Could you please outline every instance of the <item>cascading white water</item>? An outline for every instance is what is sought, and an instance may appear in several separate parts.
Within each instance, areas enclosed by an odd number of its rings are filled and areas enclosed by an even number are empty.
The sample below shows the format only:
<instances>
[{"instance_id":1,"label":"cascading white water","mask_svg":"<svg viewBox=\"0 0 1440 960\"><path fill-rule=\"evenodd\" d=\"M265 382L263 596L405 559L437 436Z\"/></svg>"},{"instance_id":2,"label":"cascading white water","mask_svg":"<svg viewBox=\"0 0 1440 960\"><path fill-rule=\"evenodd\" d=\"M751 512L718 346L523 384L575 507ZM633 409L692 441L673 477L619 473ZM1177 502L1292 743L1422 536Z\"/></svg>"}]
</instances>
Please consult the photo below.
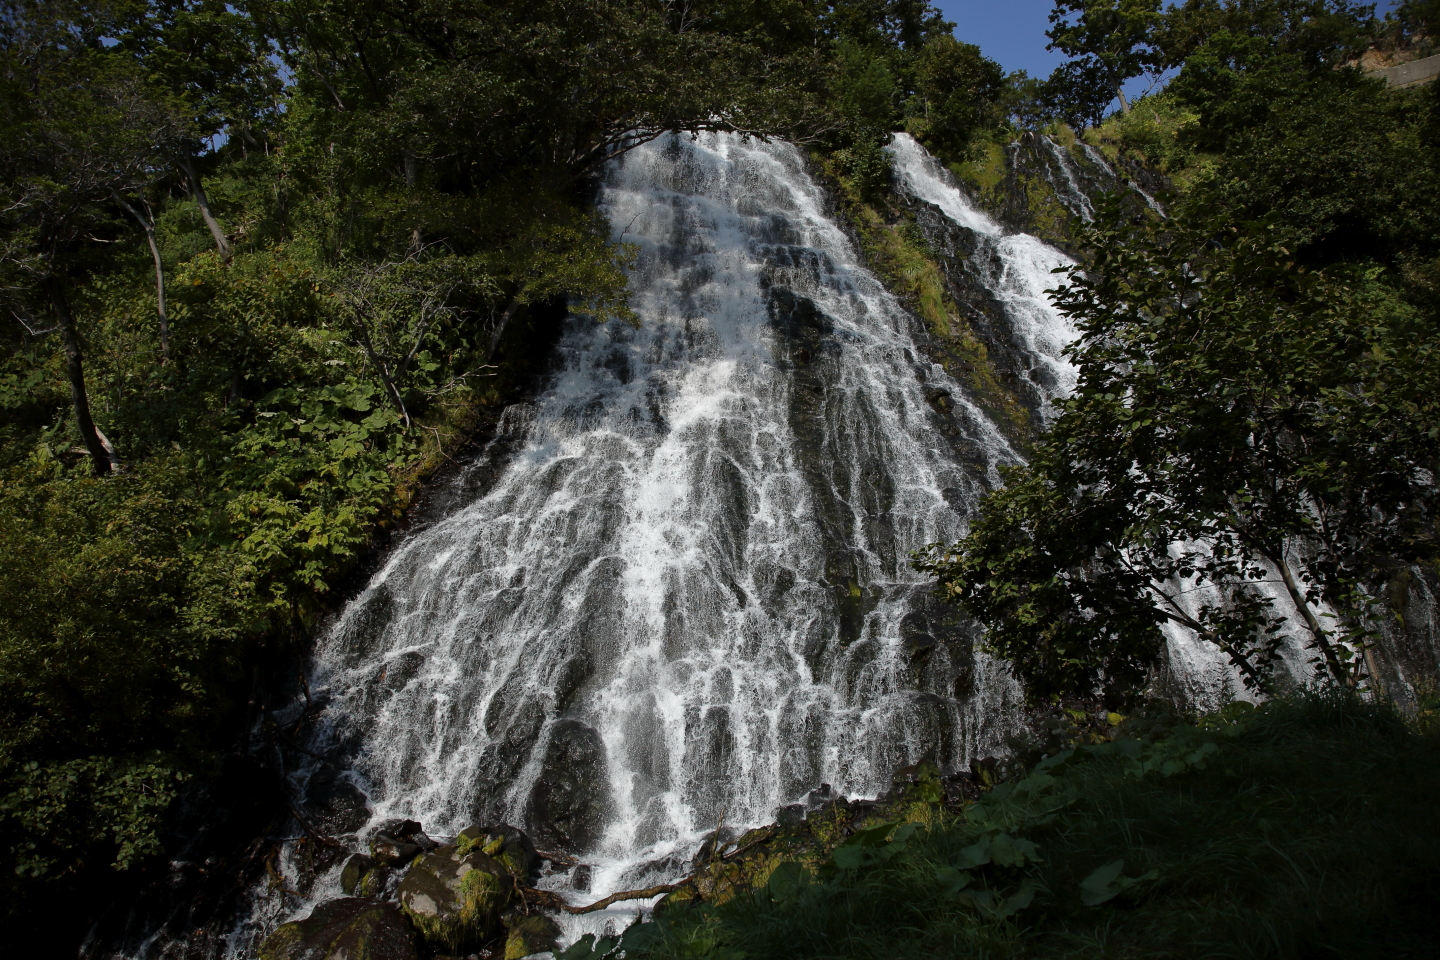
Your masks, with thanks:
<instances>
[{"instance_id":1,"label":"cascading white water","mask_svg":"<svg viewBox=\"0 0 1440 960\"><path fill-rule=\"evenodd\" d=\"M793 147L718 136L667 139L634 151L609 171L600 201L619 238L640 250L630 287L639 328L574 319L559 348L560 370L519 427L526 439L482 495L407 539L317 645L311 686L327 704L312 747L349 750L375 822L409 816L441 836L477 821L508 821L577 850L596 868L588 897L680 875L700 837L717 826L758 824L823 782L850 796L882 793L895 769L929 755L950 769L996 748L1018 720L1018 690L1003 668L965 645L943 645L918 669L901 638L926 603L929 587L907 564L912 550L962 534L967 513L1017 455L955 382L917 346L918 324L862 265ZM1070 336L1042 295L1052 267L1069 262L1031 237L1011 237L948 194L935 196L945 211L992 240L1005 267L993 281L1049 395L1069 388L1075 375L1059 353ZM296 911L262 903L235 948ZM894 147L903 173L921 148L904 137ZM944 426L926 391L952 397ZM571 925L572 936L606 922L598 913Z\"/></svg>"},{"instance_id":2,"label":"cascading white water","mask_svg":"<svg viewBox=\"0 0 1440 960\"><path fill-rule=\"evenodd\" d=\"M1062 353L1077 335L1072 325L1055 309L1046 292L1063 280L1054 271L1074 266L1074 260L1029 234L1007 232L958 187L943 165L908 134L897 134L890 145L900 186L918 199L934 205L957 225L972 232L981 246L993 255L974 259L980 264L997 263L1000 269L982 274L981 281L1004 306L1010 332L1033 363L1026 375L1042 398L1068 395L1076 385L1077 372Z\"/></svg>"},{"instance_id":3,"label":"cascading white water","mask_svg":"<svg viewBox=\"0 0 1440 960\"><path fill-rule=\"evenodd\" d=\"M1059 282L1053 271L1073 266L1075 262L1029 234L1006 234L957 184L941 163L906 134L897 134L891 146L900 187L916 198L935 205L957 225L972 232L981 247L989 248L995 256L975 258L982 264L993 261L1003 265L999 275L983 277L986 284L1005 305L1010 329L1046 376L1030 378L1051 396L1069 394L1076 385L1076 370L1063 355L1063 348L1074 340L1076 332L1043 291ZM1175 692L1196 708L1212 708L1231 699L1256 700L1257 692L1247 689L1226 655L1189 629L1170 620L1162 623ZM1215 585L1188 580L1162 585L1182 613L1197 618L1204 604L1223 605L1224 598ZM1072 212L1080 216L1091 209L1069 164L1068 154L1048 137L1042 139L1060 166L1064 183L1054 184L1058 195L1069 195ZM1315 666L1299 638L1293 638L1280 649L1286 673L1302 680L1314 676ZM1280 615L1298 623L1296 608L1276 575L1252 585ZM1113 177L1114 172L1091 146L1082 146L1095 165ZM1164 215L1159 205L1134 183L1129 184L1152 208ZM1203 550L1203 544L1176 543L1171 552Z\"/></svg>"}]
</instances>

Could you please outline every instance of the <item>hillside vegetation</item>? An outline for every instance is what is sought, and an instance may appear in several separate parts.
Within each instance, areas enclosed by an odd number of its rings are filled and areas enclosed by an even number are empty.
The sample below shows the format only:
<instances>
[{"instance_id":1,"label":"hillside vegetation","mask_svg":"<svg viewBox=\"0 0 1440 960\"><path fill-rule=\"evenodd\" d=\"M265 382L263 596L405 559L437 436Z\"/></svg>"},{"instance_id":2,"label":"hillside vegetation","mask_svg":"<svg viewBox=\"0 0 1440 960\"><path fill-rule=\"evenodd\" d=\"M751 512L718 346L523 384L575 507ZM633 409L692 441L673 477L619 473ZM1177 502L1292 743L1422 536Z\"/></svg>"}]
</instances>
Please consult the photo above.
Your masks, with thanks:
<instances>
[{"instance_id":1,"label":"hillside vegetation","mask_svg":"<svg viewBox=\"0 0 1440 960\"><path fill-rule=\"evenodd\" d=\"M1377 701L1392 696L1412 713L1415 671L1388 648L1411 581L1433 569L1440 388L1440 87L1395 91L1351 66L1370 43L1425 45L1438 28L1433 3L1408 3L1388 22L1345 0L1061 0L1051 36L1071 60L1047 80L1006 75L922 0L243 0L0 0L0 355L0 883L7 920L60 917L75 937L116 895L117 877L161 863L185 841L165 826L238 758L265 812L232 839L242 847L288 807L269 705L348 575L401 519L421 486L535 382L562 322L632 322L623 274L631 254L592 209L596 176L625 151L669 133L728 132L800 142L834 182L879 268L953 344L984 401L1035 447L964 539L916 559L987 628L986 644L1011 660L1037 705L1075 698L1130 715L1165 664L1160 624L1177 620L1223 650L1259 695L1294 695L1279 664L1280 637L1299 635L1321 685L1347 692L1070 755L965 812L936 813L925 829L881 825L804 868L787 867L730 904L687 907L623 947L629 956L848 956L975 952L1150 956L1210 936L1189 954L1312 955L1321 942L1419 952L1436 859L1421 825L1433 812L1433 744ZM1081 388L1048 433L1034 432L955 319L921 243L879 218L892 189L886 141L904 128L984 192L998 184L1006 144L1035 129L1168 177L1167 220L1103 203L1094 223L1072 231L1088 270L1063 281L1059 302L1080 327ZM1106 116L1121 83L1148 73L1169 85ZM1335 935L1305 932L1318 915Z\"/></svg>"},{"instance_id":2,"label":"hillside vegetation","mask_svg":"<svg viewBox=\"0 0 1440 960\"><path fill-rule=\"evenodd\" d=\"M1387 709L1342 696L1310 696L1271 702L1257 710L1242 703L1192 723L1161 715L1126 719L1102 734L1082 714L1079 736L1051 738L1044 758L1036 747L1027 776L995 786L973 801L946 802L942 782L922 770L887 807L786 859L754 857L747 883L715 889L711 897L664 904L653 922L633 926L615 938L585 938L560 955L566 960L622 955L627 958L864 958L965 956L1075 958L1434 957L1439 929L1435 872L1440 846L1430 827L1436 814L1438 742L1432 716L1413 730Z\"/></svg>"},{"instance_id":3,"label":"hillside vegetation","mask_svg":"<svg viewBox=\"0 0 1440 960\"><path fill-rule=\"evenodd\" d=\"M999 72L924 3L913 0L624 2L213 0L8 0L0 8L0 293L7 317L0 333L0 751L0 889L10 918L53 907L78 938L86 917L106 908L116 872L145 867L186 841L163 831L181 796L205 802L205 785L230 770L222 790L254 795L260 819L232 827L241 848L285 812L284 778L267 746L289 735L268 719L270 697L297 671L311 634L346 575L401 517L425 479L488 428L500 407L533 386L562 322L631 322L623 271L630 255L590 205L596 175L614 158L661 135L712 130L790 138L825 154L849 181L868 189L888 173L883 145L904 114L924 114L935 138L961 145L994 111L964 85Z\"/></svg>"}]
</instances>

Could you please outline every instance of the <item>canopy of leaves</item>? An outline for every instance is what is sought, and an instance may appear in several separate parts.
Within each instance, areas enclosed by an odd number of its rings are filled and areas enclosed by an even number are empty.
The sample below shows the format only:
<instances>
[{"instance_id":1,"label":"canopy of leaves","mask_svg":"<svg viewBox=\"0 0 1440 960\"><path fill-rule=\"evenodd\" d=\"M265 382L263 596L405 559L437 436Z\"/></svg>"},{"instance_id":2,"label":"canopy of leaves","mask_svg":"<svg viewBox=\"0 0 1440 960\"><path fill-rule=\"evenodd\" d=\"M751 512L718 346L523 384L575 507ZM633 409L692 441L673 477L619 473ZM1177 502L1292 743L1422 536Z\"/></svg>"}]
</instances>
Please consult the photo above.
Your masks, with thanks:
<instances>
[{"instance_id":1,"label":"canopy of leaves","mask_svg":"<svg viewBox=\"0 0 1440 960\"><path fill-rule=\"evenodd\" d=\"M1400 301L1379 282L1379 271L1307 273L1263 223L1236 227L1213 223L1198 227L1123 226L1089 231L1090 269L1059 290L1056 301L1082 332L1074 353L1081 382L1029 465L1013 472L962 543L933 550L922 566L939 576L945 591L988 625L987 644L1012 662L1033 698L1136 690L1163 653L1162 623L1182 624L1225 652L1251 685L1271 689L1283 635L1300 636L1321 670L1343 684L1385 609L1385 587L1396 570L1436 558L1434 473L1440 451L1440 388L1434 359L1440 338L1433 320Z\"/></svg>"}]
</instances>

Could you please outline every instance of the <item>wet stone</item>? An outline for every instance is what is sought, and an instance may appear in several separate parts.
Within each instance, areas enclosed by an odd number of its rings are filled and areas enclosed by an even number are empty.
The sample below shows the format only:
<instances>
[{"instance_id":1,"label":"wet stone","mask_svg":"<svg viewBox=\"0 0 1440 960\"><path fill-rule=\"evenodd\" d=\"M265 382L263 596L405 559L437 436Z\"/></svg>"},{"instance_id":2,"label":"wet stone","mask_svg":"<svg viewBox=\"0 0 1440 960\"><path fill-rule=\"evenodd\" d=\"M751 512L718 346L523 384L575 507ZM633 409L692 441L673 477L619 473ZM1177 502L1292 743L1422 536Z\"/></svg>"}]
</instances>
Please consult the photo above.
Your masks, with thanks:
<instances>
[{"instance_id":1,"label":"wet stone","mask_svg":"<svg viewBox=\"0 0 1440 960\"><path fill-rule=\"evenodd\" d=\"M463 830L457 838L457 844L464 849L479 849L502 864L514 877L532 882L538 879L541 863L541 859L529 837L520 829L506 824L472 826Z\"/></svg>"},{"instance_id":2,"label":"wet stone","mask_svg":"<svg viewBox=\"0 0 1440 960\"><path fill-rule=\"evenodd\" d=\"M281 925L260 947L258 960L418 960L419 954L414 931L394 904L361 898L347 898L319 904L307 918Z\"/></svg>"},{"instance_id":3,"label":"wet stone","mask_svg":"<svg viewBox=\"0 0 1440 960\"><path fill-rule=\"evenodd\" d=\"M536 954L555 950L561 933L559 926L548 916L534 914L509 918L505 920L506 934L504 960L516 960Z\"/></svg>"},{"instance_id":4,"label":"wet stone","mask_svg":"<svg viewBox=\"0 0 1440 960\"><path fill-rule=\"evenodd\" d=\"M526 818L537 841L568 853L582 853L596 843L609 816L611 805L604 744L596 730L576 720L561 720L553 726L541 773L531 793Z\"/></svg>"},{"instance_id":5,"label":"wet stone","mask_svg":"<svg viewBox=\"0 0 1440 960\"><path fill-rule=\"evenodd\" d=\"M379 896L383 891L390 872L388 868L373 858L362 854L354 854L347 860L342 870L340 882L342 890L349 896L370 897Z\"/></svg>"},{"instance_id":6,"label":"wet stone","mask_svg":"<svg viewBox=\"0 0 1440 960\"><path fill-rule=\"evenodd\" d=\"M396 841L415 845L426 851L434 850L440 845L428 836L419 822L407 819L392 819L384 822L375 834L377 839Z\"/></svg>"},{"instance_id":7,"label":"wet stone","mask_svg":"<svg viewBox=\"0 0 1440 960\"><path fill-rule=\"evenodd\" d=\"M371 841L370 846L371 856L381 863L391 866L403 866L408 864L424 851L418 844L390 840L381 838Z\"/></svg>"},{"instance_id":8,"label":"wet stone","mask_svg":"<svg viewBox=\"0 0 1440 960\"><path fill-rule=\"evenodd\" d=\"M297 892L306 897L310 896L316 883L345 857L347 852L345 848L333 843L318 842L312 839L307 839L297 843L295 865L297 873L295 881Z\"/></svg>"},{"instance_id":9,"label":"wet stone","mask_svg":"<svg viewBox=\"0 0 1440 960\"><path fill-rule=\"evenodd\" d=\"M305 805L308 818L319 831L330 835L351 834L364 825L369 818L367 799L362 791L341 771L327 764L314 772L307 783Z\"/></svg>"},{"instance_id":10,"label":"wet stone","mask_svg":"<svg viewBox=\"0 0 1440 960\"><path fill-rule=\"evenodd\" d=\"M397 891L403 911L428 942L438 947L459 950L478 945L498 933L500 915L508 904L513 890L513 881L506 867L478 849L462 854L456 845L447 845L422 855L413 863Z\"/></svg>"},{"instance_id":11,"label":"wet stone","mask_svg":"<svg viewBox=\"0 0 1440 960\"><path fill-rule=\"evenodd\" d=\"M782 806L776 812L776 821L783 826L795 825L804 821L807 813L805 806L799 803Z\"/></svg>"}]
</instances>

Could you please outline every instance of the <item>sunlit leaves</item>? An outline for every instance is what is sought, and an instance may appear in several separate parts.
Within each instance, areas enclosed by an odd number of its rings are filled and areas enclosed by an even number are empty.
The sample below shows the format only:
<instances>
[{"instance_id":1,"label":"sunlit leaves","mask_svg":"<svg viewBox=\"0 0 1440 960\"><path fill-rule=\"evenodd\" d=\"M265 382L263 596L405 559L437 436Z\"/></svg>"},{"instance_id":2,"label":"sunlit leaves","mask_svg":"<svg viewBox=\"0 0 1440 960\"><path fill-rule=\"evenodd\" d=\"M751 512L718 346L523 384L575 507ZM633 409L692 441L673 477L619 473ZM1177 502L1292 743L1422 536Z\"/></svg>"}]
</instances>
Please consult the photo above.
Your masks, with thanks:
<instances>
[{"instance_id":1,"label":"sunlit leaves","mask_svg":"<svg viewBox=\"0 0 1440 960\"><path fill-rule=\"evenodd\" d=\"M949 550L934 549L922 565L940 576L942 588L987 623L987 643L1013 663L1034 697L1131 688L1156 664L1163 646L1160 624L1174 621L1219 647L1253 686L1268 687L1287 635L1309 649L1332 680L1348 682L1383 610L1384 587L1394 570L1435 555L1433 470L1440 450L1430 432L1440 413L1440 383L1429 359L1440 344L1435 323L1395 298L1377 272L1328 275L1304 272L1268 227L1169 226L1164 233L1133 226L1092 230L1093 267L1058 290L1057 303L1079 326L1079 386L1028 466L1009 474L1006 487L989 498L966 540Z\"/></svg>"}]
</instances>

